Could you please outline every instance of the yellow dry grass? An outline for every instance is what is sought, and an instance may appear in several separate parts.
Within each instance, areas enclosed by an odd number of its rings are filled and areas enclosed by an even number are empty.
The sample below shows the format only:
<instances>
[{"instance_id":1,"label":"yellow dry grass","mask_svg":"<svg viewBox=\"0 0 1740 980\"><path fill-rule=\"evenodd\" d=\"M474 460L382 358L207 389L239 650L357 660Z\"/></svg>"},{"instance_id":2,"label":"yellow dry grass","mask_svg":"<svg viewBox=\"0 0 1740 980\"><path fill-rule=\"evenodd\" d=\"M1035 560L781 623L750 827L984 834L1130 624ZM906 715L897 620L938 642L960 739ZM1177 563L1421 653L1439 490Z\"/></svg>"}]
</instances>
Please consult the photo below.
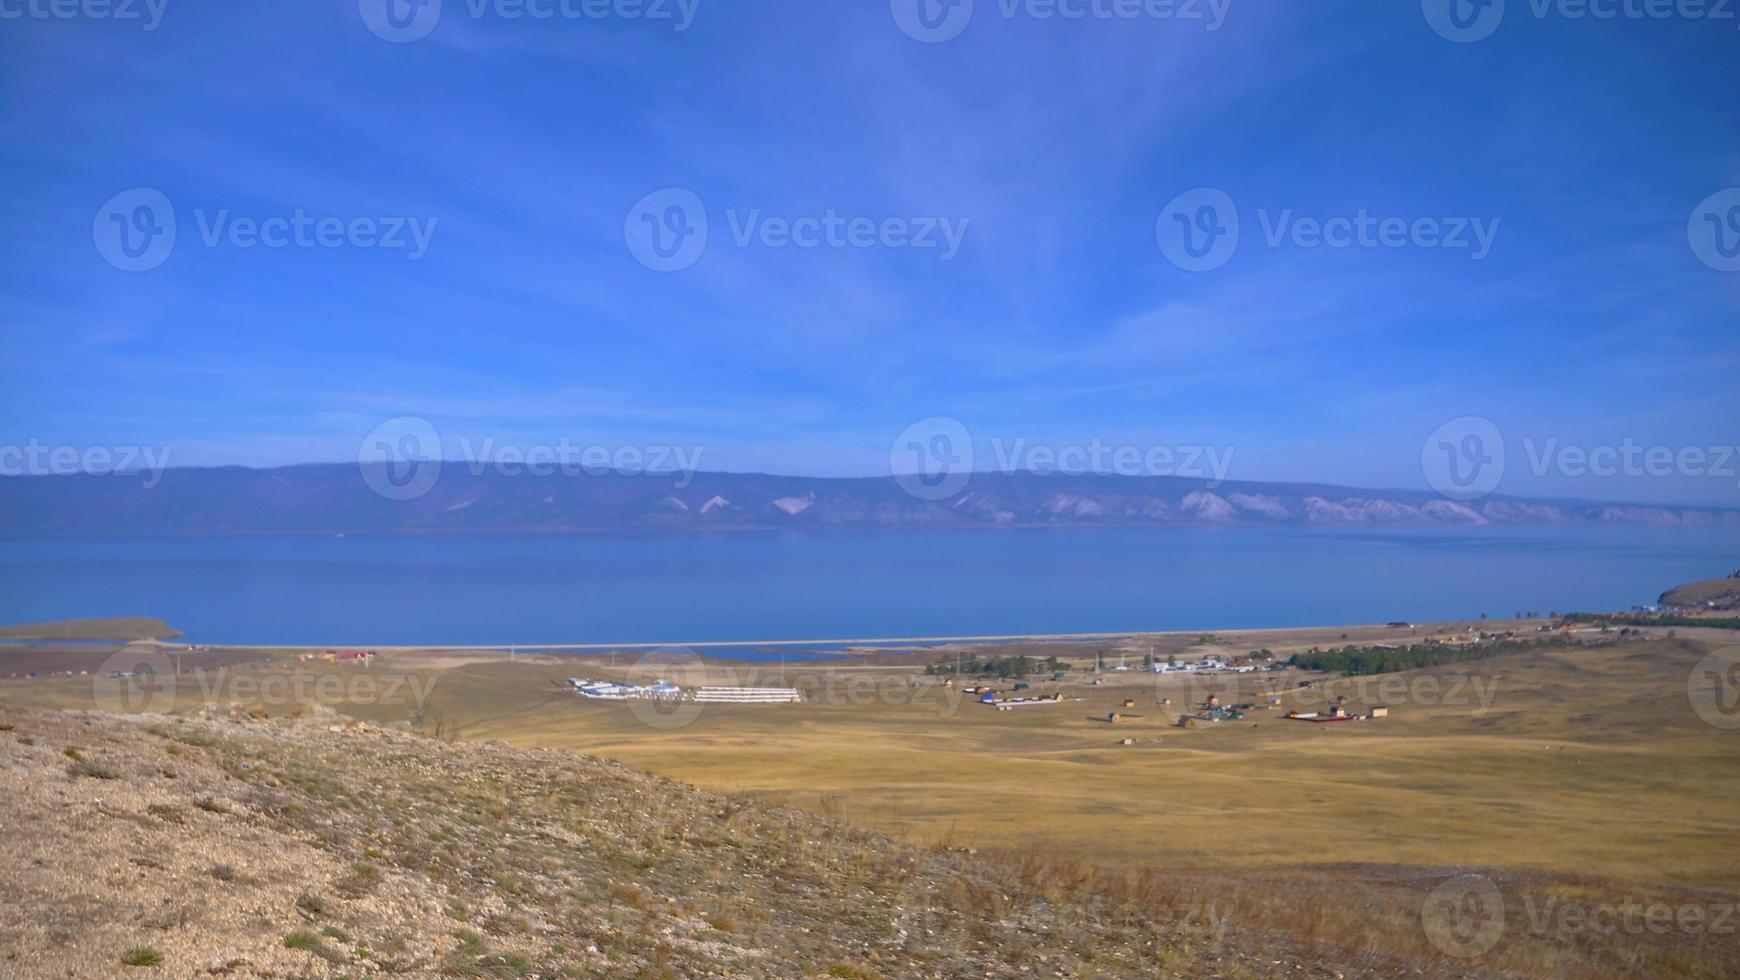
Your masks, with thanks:
<instances>
[{"instance_id":1,"label":"yellow dry grass","mask_svg":"<svg viewBox=\"0 0 1740 980\"><path fill-rule=\"evenodd\" d=\"M934 687L890 696L848 692L849 677L876 675L884 691L914 677L910 671L842 671L822 702L795 706L708 706L691 724L671 730L649 726L625 705L582 702L554 690L563 665L474 665L444 674L430 712L463 736L584 750L701 786L838 812L854 822L928 843L944 839L984 846L1030 846L1104 863L1202 867L1360 863L1499 866L1599 874L1622 880L1740 889L1740 865L1720 848L1740 814L1740 736L1704 724L1689 707L1684 682L1703 648L1670 640L1610 647L1532 653L1400 675L1403 685L1330 685L1359 701L1390 703L1389 719L1317 726L1282 719L1282 708L1184 731L1168 724L1188 693L1183 680L1118 677L1104 686L1065 689L1088 700L1000 713ZM1287 692L1284 706L1321 707L1315 692ZM1103 720L1111 709L1141 715L1112 725ZM1246 677L1243 698L1262 681Z\"/></svg>"}]
</instances>

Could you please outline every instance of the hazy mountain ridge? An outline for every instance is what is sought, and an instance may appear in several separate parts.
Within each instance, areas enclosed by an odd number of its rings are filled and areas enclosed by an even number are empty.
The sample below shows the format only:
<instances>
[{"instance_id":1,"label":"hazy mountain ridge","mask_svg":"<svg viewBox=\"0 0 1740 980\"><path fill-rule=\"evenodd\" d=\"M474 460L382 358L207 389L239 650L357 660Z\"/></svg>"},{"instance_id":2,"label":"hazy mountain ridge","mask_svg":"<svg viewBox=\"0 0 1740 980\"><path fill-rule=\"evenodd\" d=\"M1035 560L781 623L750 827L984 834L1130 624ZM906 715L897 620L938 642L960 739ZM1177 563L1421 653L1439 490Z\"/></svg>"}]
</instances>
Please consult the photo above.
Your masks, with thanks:
<instances>
[{"instance_id":1,"label":"hazy mountain ridge","mask_svg":"<svg viewBox=\"0 0 1740 980\"><path fill-rule=\"evenodd\" d=\"M96 475L0 478L0 534L19 536L516 531L551 532L640 528L966 527L1067 526L1211 526L1266 525L1367 526L1591 525L1740 525L1740 509L1542 501L1498 496L1463 503L1422 492L1238 481L1214 485L1196 478L976 473L958 493L936 501L909 495L893 477L835 478L722 473L584 476L479 474L449 463L429 491L413 500L393 501L374 492L354 464L316 464L261 470L238 467L164 470L160 485L145 490L142 477Z\"/></svg>"}]
</instances>

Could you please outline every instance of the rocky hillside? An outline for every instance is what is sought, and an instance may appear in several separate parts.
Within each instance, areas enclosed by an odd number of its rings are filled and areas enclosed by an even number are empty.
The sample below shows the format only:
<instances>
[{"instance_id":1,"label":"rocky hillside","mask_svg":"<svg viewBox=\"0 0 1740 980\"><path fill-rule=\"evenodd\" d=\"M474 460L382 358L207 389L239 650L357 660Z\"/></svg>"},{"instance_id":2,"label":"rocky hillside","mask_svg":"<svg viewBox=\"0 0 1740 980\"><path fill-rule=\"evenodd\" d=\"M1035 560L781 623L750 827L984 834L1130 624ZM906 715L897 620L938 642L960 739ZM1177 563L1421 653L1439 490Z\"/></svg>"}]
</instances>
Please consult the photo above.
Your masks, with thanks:
<instances>
[{"instance_id":1,"label":"rocky hillside","mask_svg":"<svg viewBox=\"0 0 1740 980\"><path fill-rule=\"evenodd\" d=\"M1355 976L1342 962L1317 968L1287 948L1223 933L1181 911L1144 910L1132 895L1086 892L960 851L913 850L814 816L709 794L586 756L485 744L454 744L347 723L127 718L0 709L0 974L9 977L371 976L564 977Z\"/></svg>"},{"instance_id":2,"label":"rocky hillside","mask_svg":"<svg viewBox=\"0 0 1740 980\"><path fill-rule=\"evenodd\" d=\"M409 499L390 499L370 487L388 486L381 471L336 464L265 469L169 469L149 488L142 477L110 475L0 477L0 536L397 532L571 531L637 528L703 528L1311 525L1322 526L1474 526L1492 524L1740 525L1740 510L1543 501L1497 496L1461 503L1421 492L1361 489L1326 485L1207 481L1187 478L1011 473L976 473L957 491L939 500L909 493L893 478L821 478L719 473L644 475L475 472L457 463L444 465L429 485L412 487Z\"/></svg>"}]
</instances>

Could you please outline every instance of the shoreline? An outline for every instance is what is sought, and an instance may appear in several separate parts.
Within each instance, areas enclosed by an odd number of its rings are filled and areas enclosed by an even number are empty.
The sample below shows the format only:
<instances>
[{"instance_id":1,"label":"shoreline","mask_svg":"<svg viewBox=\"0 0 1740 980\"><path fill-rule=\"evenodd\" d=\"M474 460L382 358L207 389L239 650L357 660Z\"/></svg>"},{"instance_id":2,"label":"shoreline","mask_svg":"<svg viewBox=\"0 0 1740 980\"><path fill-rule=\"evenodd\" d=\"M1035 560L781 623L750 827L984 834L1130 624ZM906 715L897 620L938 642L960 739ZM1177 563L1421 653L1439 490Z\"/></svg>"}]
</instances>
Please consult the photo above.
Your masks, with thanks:
<instances>
[{"instance_id":1,"label":"shoreline","mask_svg":"<svg viewBox=\"0 0 1740 980\"><path fill-rule=\"evenodd\" d=\"M681 642L581 643L385 644L330 643L314 644L253 643L245 644L171 642L162 640L113 641L118 644L147 645L169 648L192 646L225 651L277 651L300 652L339 649L366 649L382 653L527 652L606 652L628 650L696 650L762 647L812 647L875 648L969 644L1080 643L1190 637L1224 634L1253 635L1280 635L1304 632L1373 631L1414 633L1426 628L1443 629L1454 625L1484 623L1491 625L1550 622L1546 617L1530 619L1456 619L1410 622L1406 627L1380 623L1302 625L1278 627L1228 627L1098 632L916 636L906 637L824 638L759 640L716 640Z\"/></svg>"}]
</instances>

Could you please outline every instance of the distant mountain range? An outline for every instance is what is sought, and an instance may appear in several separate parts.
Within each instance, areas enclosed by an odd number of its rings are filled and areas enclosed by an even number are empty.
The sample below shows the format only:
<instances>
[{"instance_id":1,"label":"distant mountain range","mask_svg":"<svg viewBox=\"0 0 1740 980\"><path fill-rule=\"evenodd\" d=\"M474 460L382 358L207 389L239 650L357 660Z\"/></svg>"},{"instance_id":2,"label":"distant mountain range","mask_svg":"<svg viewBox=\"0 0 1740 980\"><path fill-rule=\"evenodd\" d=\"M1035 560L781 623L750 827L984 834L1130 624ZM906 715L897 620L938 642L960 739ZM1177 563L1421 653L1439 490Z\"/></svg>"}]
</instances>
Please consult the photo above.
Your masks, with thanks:
<instances>
[{"instance_id":1,"label":"distant mountain range","mask_svg":"<svg viewBox=\"0 0 1740 980\"><path fill-rule=\"evenodd\" d=\"M109 475L0 477L0 535L27 536L522 532L702 528L1184 526L1291 525L1340 526L1615 525L1740 525L1740 510L1539 500L1500 496L1459 503L1424 492L1285 483L1229 482L1214 485L1192 478L1006 473L975 474L957 494L931 501L910 494L892 477L831 478L721 473L587 476L478 474L458 463L445 465L435 483L414 500L391 500L373 491L385 471L366 474L355 464L317 464L268 469L184 468L164 470L159 485L146 490L144 477Z\"/></svg>"}]
</instances>

